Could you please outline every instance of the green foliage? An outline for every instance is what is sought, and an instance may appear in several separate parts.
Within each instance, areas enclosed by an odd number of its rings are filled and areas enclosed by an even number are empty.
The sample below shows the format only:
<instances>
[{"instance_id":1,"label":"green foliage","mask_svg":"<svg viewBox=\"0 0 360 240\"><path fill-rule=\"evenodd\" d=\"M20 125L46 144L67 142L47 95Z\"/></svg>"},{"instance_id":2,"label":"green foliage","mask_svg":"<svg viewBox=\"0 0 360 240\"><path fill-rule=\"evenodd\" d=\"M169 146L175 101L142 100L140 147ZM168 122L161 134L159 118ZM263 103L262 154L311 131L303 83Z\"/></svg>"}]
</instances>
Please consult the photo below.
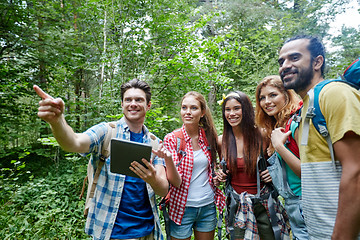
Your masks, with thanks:
<instances>
[{"instance_id":1,"label":"green foliage","mask_svg":"<svg viewBox=\"0 0 360 240\"><path fill-rule=\"evenodd\" d=\"M81 180L85 165L74 155L65 156L52 137L50 127L36 116L38 98L32 89L32 84L37 84L54 97L61 97L65 103L65 117L70 126L78 133L102 121L113 121L121 117L120 85L134 77L146 80L152 88L152 108L147 114L146 124L152 132L161 138L174 129L181 126L179 112L182 95L191 90L198 91L206 97L213 113L219 135L222 130L221 108L215 103L231 90L242 90L254 101L254 92L257 84L264 76L278 73L277 55L284 39L299 33L312 34L333 42L338 48L327 56L328 72L326 77L334 77L359 56L359 29L344 28L339 36L329 36L328 29L336 14L344 10L349 0L289 1L238 0L213 1L183 0L137 1L133 0L39 1L31 0L27 1L13 0L0 2L0 171L0 204L0 238L49 239L87 238L83 233L83 220L80 213L83 203L76 200L73 193L78 190L77 182Z\"/></svg>"},{"instance_id":2,"label":"green foliage","mask_svg":"<svg viewBox=\"0 0 360 240\"><path fill-rule=\"evenodd\" d=\"M7 199L4 203L3 200L0 209L0 239L90 239L84 232L84 226L85 220L82 214L84 204L84 200L79 201L78 197L81 189L83 178L86 174L86 166L83 158L80 162L80 157L72 155L62 162L60 168L51 167L47 169L48 174L42 178L35 177L25 182L19 187L14 187L12 193L3 189L0 190L1 199ZM5 198L2 194L11 194ZM1 180L1 187L5 183Z\"/></svg>"},{"instance_id":3,"label":"green foliage","mask_svg":"<svg viewBox=\"0 0 360 240\"><path fill-rule=\"evenodd\" d=\"M24 181L24 180L31 179L34 177L31 173L30 171L26 170L26 164L24 160L22 159L30 154L30 152L25 150L24 152L20 152L18 157L19 158L10 160L8 164L3 165L2 163L0 166L0 171L1 173L0 178L0 182L6 183L7 184L2 184L0 185L0 189L1 195L7 195L5 194L11 193L12 189L20 185L18 184ZM2 196L0 198L0 202L3 202L5 198Z\"/></svg>"},{"instance_id":4,"label":"green foliage","mask_svg":"<svg viewBox=\"0 0 360 240\"><path fill-rule=\"evenodd\" d=\"M3 43L0 59L1 73L0 97L1 115L0 144L4 150L21 145L31 145L39 138L48 136L50 132L47 125L36 119L36 103L38 99L31 89L33 83L38 84L54 97L61 96L66 104L66 119L76 132L82 131L99 122L117 119L105 116L121 116L121 108L119 94L119 86L124 82L135 77L147 80L153 88L153 105L156 116L149 119L146 125L155 126L157 122L161 124L156 131L162 136L180 125L177 121L166 121L178 118L178 105L182 96L190 90L198 91L207 96L217 122L220 116L215 103L222 93L235 89L242 90L252 98L257 82L267 75L277 73L276 55L283 39L297 33L315 33L325 38L328 23L334 18L334 14L343 10L346 0L336 1L324 0L305 5L306 1L295 1L294 6L287 2L279 3L268 1L231 0L201 4L197 1L146 1L132 1L72 1L63 3L42 1L14 1L2 3L1 29L5 34L0 37ZM344 48L350 45L345 43Z\"/></svg>"},{"instance_id":5,"label":"green foliage","mask_svg":"<svg viewBox=\"0 0 360 240\"><path fill-rule=\"evenodd\" d=\"M42 138L38 139L41 144L46 145L52 146L59 147L59 145L56 140L55 137L50 137L46 138Z\"/></svg>"},{"instance_id":6,"label":"green foliage","mask_svg":"<svg viewBox=\"0 0 360 240\"><path fill-rule=\"evenodd\" d=\"M327 60L327 67L328 71L326 77L329 78L336 78L340 75L342 75L345 69L355 60L360 57L360 42L359 29L352 28L348 28L343 26L339 35L332 37L333 46L335 50L330 54Z\"/></svg>"},{"instance_id":7,"label":"green foliage","mask_svg":"<svg viewBox=\"0 0 360 240\"><path fill-rule=\"evenodd\" d=\"M156 108L153 107L150 111L147 112L145 124L151 131L153 133L162 139L164 138L167 133L169 133L168 129L172 127L176 124L178 124L178 126L181 126L180 119L175 117L171 117L163 114L164 107L160 107Z\"/></svg>"}]
</instances>

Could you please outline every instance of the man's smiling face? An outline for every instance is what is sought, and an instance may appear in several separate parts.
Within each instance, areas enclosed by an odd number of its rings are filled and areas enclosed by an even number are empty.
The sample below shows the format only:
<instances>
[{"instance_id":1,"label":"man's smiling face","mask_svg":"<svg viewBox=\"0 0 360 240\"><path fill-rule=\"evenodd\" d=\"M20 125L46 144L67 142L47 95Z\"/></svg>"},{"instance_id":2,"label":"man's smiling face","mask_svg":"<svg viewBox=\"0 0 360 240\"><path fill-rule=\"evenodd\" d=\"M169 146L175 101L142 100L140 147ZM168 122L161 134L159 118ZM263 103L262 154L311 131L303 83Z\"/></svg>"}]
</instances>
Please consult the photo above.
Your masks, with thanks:
<instances>
[{"instance_id":1,"label":"man's smiling face","mask_svg":"<svg viewBox=\"0 0 360 240\"><path fill-rule=\"evenodd\" d=\"M284 44L279 53L279 60L278 58L279 66L279 73L282 80L286 89L294 89L298 93L305 90L309 86L314 75L313 63L309 49L308 51L309 39L297 39Z\"/></svg>"},{"instance_id":2,"label":"man's smiling face","mask_svg":"<svg viewBox=\"0 0 360 240\"><path fill-rule=\"evenodd\" d=\"M140 123L144 122L145 118L146 112L150 109L151 103L147 103L146 99L146 95L144 91L140 89L136 88L129 88L124 94L123 99L121 104L123 109L123 111L125 118L131 122L136 123Z\"/></svg>"}]
</instances>

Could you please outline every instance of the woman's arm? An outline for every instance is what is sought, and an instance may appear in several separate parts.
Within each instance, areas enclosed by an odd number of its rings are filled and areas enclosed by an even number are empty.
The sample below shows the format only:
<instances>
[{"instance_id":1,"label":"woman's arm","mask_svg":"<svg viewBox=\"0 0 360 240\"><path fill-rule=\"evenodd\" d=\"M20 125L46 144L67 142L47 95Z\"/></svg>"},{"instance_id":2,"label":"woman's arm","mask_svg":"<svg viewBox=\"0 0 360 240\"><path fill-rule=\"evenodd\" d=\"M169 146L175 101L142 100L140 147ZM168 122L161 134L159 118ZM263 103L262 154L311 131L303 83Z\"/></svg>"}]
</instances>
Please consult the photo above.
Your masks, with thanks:
<instances>
[{"instance_id":1,"label":"woman's arm","mask_svg":"<svg viewBox=\"0 0 360 240\"><path fill-rule=\"evenodd\" d=\"M301 164L300 159L293 154L290 150L285 147L285 142L288 137L292 132L289 130L288 132L284 133L284 128L277 128L272 131L271 138L272 144L275 150L282 158L287 164L294 173L299 177L301 177ZM297 135L297 129L295 133L295 139Z\"/></svg>"}]
</instances>

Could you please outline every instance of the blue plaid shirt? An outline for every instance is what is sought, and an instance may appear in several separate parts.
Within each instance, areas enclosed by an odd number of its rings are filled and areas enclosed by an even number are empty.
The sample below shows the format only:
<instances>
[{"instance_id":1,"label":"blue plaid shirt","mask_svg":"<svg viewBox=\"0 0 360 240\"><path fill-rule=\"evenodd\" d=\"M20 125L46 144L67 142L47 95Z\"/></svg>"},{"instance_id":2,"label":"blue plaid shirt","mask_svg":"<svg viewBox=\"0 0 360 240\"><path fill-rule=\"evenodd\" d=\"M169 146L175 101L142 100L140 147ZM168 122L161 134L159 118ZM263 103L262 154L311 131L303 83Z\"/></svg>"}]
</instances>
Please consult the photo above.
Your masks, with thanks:
<instances>
[{"instance_id":1,"label":"blue plaid shirt","mask_svg":"<svg viewBox=\"0 0 360 240\"><path fill-rule=\"evenodd\" d=\"M94 196L90 204L89 210L85 227L85 232L93 237L93 239L110 239L111 234L118 211L121 200L125 179L125 175L117 174L110 172L110 156L106 160L99 177ZM91 154L92 163L95 170L99 159L101 146L102 146L107 129L106 123L103 122L90 128L84 132L91 138L91 144L88 153L81 154L84 156ZM153 190L149 184L146 184L150 202L154 217L154 236L156 240L163 240L157 208L155 194ZM116 134L116 138L130 140L130 131L123 117L118 121L116 123L118 131ZM145 143L150 143L149 131L144 125L143 128L144 135L143 142ZM154 165L157 164L165 165L164 160L156 157L153 162Z\"/></svg>"}]
</instances>

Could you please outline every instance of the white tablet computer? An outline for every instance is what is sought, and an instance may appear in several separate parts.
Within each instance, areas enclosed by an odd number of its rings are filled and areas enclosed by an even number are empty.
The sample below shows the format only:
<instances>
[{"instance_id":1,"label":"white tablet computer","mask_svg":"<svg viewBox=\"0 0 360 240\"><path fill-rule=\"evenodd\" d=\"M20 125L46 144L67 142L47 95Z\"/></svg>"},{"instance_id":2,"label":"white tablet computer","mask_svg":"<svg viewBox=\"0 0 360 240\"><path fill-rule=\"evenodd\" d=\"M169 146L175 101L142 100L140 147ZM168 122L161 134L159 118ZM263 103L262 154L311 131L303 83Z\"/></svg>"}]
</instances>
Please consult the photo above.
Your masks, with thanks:
<instances>
[{"instance_id":1,"label":"white tablet computer","mask_svg":"<svg viewBox=\"0 0 360 240\"><path fill-rule=\"evenodd\" d=\"M110 170L111 172L125 175L140 178L136 174L129 169L131 162L136 161L143 165L146 168L145 164L142 161L142 157L149 161L151 156L152 147L148 144L135 142L122 139L113 138L111 139L110 160Z\"/></svg>"}]
</instances>

